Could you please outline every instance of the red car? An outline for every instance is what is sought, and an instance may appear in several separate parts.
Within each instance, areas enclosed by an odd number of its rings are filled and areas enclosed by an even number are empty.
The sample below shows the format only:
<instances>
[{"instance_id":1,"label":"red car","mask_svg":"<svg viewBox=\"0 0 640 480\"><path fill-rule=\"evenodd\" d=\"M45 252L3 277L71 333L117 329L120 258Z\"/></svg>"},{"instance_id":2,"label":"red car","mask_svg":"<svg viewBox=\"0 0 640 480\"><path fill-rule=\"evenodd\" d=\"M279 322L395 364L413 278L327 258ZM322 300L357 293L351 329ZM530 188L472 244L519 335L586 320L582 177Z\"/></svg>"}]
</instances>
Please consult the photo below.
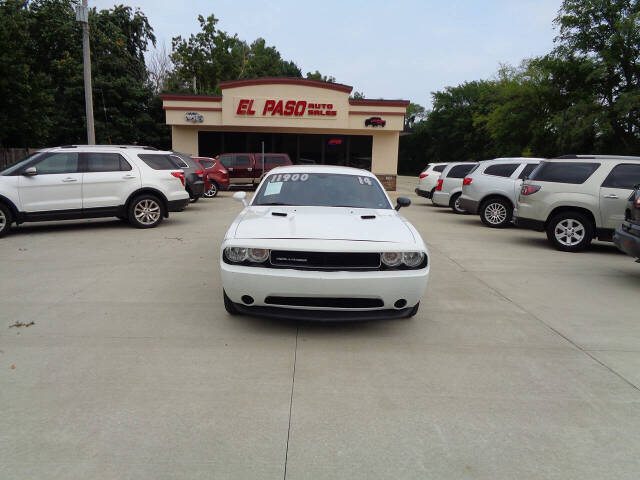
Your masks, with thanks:
<instances>
[{"instance_id":1,"label":"red car","mask_svg":"<svg viewBox=\"0 0 640 480\"><path fill-rule=\"evenodd\" d=\"M193 160L199 164L203 168L205 185L204 197L211 198L217 196L219 190L228 190L230 185L229 174L225 167L218 161L209 157L193 157Z\"/></svg>"},{"instance_id":2,"label":"red car","mask_svg":"<svg viewBox=\"0 0 640 480\"><path fill-rule=\"evenodd\" d=\"M386 120L385 120L380 117L371 117L365 120L365 126L371 126L375 127L378 126L385 127L386 125Z\"/></svg>"}]
</instances>

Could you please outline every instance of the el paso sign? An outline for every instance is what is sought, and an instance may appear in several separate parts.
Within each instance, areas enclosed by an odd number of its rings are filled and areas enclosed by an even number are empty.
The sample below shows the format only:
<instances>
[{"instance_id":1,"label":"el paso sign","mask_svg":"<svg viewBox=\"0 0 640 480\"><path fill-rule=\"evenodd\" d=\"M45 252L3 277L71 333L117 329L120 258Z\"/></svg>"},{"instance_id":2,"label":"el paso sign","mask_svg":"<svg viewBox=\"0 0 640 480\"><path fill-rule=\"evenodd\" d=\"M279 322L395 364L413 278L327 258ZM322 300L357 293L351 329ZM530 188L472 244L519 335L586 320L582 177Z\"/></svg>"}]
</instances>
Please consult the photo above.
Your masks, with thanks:
<instances>
[{"instance_id":1,"label":"el paso sign","mask_svg":"<svg viewBox=\"0 0 640 480\"><path fill-rule=\"evenodd\" d=\"M246 98L238 97L234 99L235 115L245 117L278 117L301 118L313 119L328 118L336 118L337 112L332 103L321 103L316 101L301 99L261 98Z\"/></svg>"}]
</instances>

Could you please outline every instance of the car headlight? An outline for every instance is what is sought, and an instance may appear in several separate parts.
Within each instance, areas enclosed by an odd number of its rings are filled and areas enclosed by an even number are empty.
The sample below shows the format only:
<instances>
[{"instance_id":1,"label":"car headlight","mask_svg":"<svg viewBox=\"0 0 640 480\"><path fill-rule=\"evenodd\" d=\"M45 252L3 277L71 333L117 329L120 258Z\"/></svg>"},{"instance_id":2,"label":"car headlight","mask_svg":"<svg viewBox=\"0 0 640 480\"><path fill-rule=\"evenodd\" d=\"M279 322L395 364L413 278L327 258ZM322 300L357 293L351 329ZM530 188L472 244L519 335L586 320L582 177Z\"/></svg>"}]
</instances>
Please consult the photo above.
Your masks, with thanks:
<instances>
[{"instance_id":1,"label":"car headlight","mask_svg":"<svg viewBox=\"0 0 640 480\"><path fill-rule=\"evenodd\" d=\"M381 260L383 264L389 267L395 267L399 266L402 262L402 254L398 252L384 252L381 256Z\"/></svg>"},{"instance_id":2,"label":"car headlight","mask_svg":"<svg viewBox=\"0 0 640 480\"><path fill-rule=\"evenodd\" d=\"M257 263L262 263L266 261L269 257L269 250L265 249L257 248L249 248L247 254L249 261Z\"/></svg>"},{"instance_id":3,"label":"car headlight","mask_svg":"<svg viewBox=\"0 0 640 480\"><path fill-rule=\"evenodd\" d=\"M423 262L424 258L424 252L404 252L402 255L402 262L407 266L411 268L417 267Z\"/></svg>"},{"instance_id":4,"label":"car headlight","mask_svg":"<svg viewBox=\"0 0 640 480\"><path fill-rule=\"evenodd\" d=\"M417 251L419 252L383 252L381 255L381 263L387 267L394 268L401 268L405 267L410 268L420 268L426 265L425 259L426 257L426 253Z\"/></svg>"},{"instance_id":5,"label":"car headlight","mask_svg":"<svg viewBox=\"0 0 640 480\"><path fill-rule=\"evenodd\" d=\"M248 255L247 248L239 247L226 247L225 250L225 254L228 259L232 262L238 263L242 262L246 260Z\"/></svg>"}]
</instances>

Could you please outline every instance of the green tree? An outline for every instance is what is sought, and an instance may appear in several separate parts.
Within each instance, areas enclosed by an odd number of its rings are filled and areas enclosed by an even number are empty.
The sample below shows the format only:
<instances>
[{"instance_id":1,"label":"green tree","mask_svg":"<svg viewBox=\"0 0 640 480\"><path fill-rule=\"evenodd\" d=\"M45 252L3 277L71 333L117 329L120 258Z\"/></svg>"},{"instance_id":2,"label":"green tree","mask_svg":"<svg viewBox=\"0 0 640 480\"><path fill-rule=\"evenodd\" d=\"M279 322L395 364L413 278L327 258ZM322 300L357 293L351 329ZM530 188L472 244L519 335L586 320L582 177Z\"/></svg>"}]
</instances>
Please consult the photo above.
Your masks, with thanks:
<instances>
[{"instance_id":1,"label":"green tree","mask_svg":"<svg viewBox=\"0 0 640 480\"><path fill-rule=\"evenodd\" d=\"M405 129L411 129L417 123L422 121L427 117L427 113L424 107L418 104L410 103L407 107L405 117Z\"/></svg>"},{"instance_id":2,"label":"green tree","mask_svg":"<svg viewBox=\"0 0 640 480\"><path fill-rule=\"evenodd\" d=\"M336 81L335 77L331 76L325 76L321 74L317 69L314 73L308 72L307 71L306 78L307 79L321 81L331 83L335 83Z\"/></svg>"},{"instance_id":3,"label":"green tree","mask_svg":"<svg viewBox=\"0 0 640 480\"><path fill-rule=\"evenodd\" d=\"M591 60L596 67L592 77L595 81L595 92L603 110L597 115L598 137L596 148L611 153L636 153L640 145L640 53L640 0L564 0L555 22L559 29L559 34L556 40L558 44L554 52L558 57L566 59L577 58Z\"/></svg>"}]
</instances>

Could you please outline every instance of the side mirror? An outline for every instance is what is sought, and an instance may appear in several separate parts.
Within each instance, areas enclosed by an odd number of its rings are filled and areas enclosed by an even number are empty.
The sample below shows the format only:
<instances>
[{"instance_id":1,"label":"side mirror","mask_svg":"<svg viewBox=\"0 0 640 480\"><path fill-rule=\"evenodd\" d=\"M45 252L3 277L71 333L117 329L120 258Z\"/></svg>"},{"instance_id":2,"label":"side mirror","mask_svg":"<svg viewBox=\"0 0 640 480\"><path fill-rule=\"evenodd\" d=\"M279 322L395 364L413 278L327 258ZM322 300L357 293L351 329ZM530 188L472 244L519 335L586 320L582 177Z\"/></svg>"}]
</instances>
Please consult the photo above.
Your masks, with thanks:
<instances>
[{"instance_id":1,"label":"side mirror","mask_svg":"<svg viewBox=\"0 0 640 480\"><path fill-rule=\"evenodd\" d=\"M411 202L412 201L408 198L404 197L398 197L397 199L397 203L395 209L397 211L401 208L410 206Z\"/></svg>"},{"instance_id":2,"label":"side mirror","mask_svg":"<svg viewBox=\"0 0 640 480\"><path fill-rule=\"evenodd\" d=\"M247 206L246 196L246 192L244 191L238 191L233 194L233 199L237 201L242 202L245 207Z\"/></svg>"},{"instance_id":3,"label":"side mirror","mask_svg":"<svg viewBox=\"0 0 640 480\"><path fill-rule=\"evenodd\" d=\"M32 176L37 175L37 171L36 167L32 167L34 166L28 168L23 171L23 175L28 176Z\"/></svg>"}]
</instances>

